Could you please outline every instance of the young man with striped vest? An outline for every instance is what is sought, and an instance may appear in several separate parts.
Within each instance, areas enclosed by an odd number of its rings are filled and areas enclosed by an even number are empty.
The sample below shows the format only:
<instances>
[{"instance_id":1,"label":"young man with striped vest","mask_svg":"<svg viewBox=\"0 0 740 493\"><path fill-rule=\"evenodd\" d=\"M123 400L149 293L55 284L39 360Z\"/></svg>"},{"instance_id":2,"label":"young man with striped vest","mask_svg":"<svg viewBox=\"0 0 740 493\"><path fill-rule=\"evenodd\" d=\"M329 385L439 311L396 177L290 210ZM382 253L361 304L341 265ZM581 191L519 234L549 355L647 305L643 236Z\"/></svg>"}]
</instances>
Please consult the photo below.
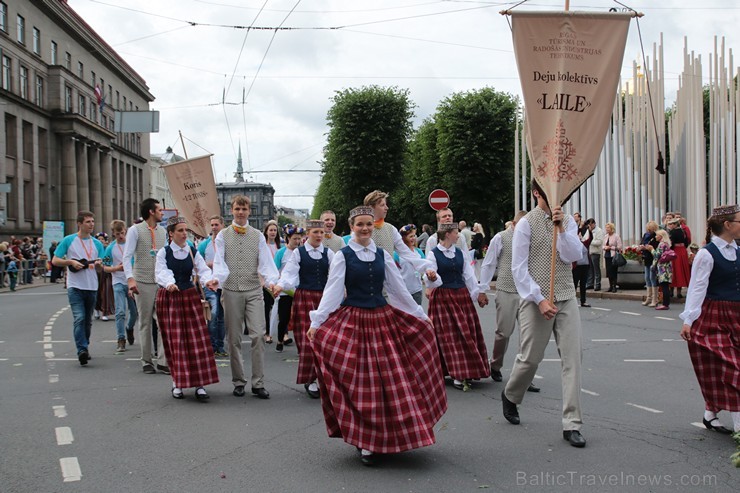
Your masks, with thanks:
<instances>
[{"instance_id":1,"label":"young man with striped vest","mask_svg":"<svg viewBox=\"0 0 740 493\"><path fill-rule=\"evenodd\" d=\"M222 289L222 303L224 311L234 396L240 397L245 395L246 380L244 371L241 347L242 341L242 332L245 320L251 342L251 362L252 366L251 393L262 399L269 399L269 393L264 387L264 344L265 322L263 292L260 276L264 279L265 288L271 290L280 277L268 246L262 233L248 224L251 202L248 196L232 196L231 209L234 223L219 232L215 240L215 255L213 263L213 274Z\"/></svg>"},{"instance_id":2,"label":"young man with striped vest","mask_svg":"<svg viewBox=\"0 0 740 493\"><path fill-rule=\"evenodd\" d=\"M581 325L579 309L572 280L572 263L582 257L582 245L577 234L577 226L572 217L564 215L560 204L550 209L544 193L535 180L532 180L532 193L537 201L537 207L520 220L514 231L512 246L512 272L517 291L522 300L518 314L521 333L520 353L517 357L508 382L502 394L503 415L510 423L518 425L520 421L517 407L534 378L537 369L544 356L545 349L553 332L561 359L563 395L563 438L575 447L585 447L586 441L580 433L582 418L580 399L581 385ZM557 231L557 256L555 264L554 302L549 302L553 231Z\"/></svg>"},{"instance_id":3,"label":"young man with striped vest","mask_svg":"<svg viewBox=\"0 0 740 493\"><path fill-rule=\"evenodd\" d=\"M165 246L167 238L166 230L159 224L163 217L163 208L156 199L148 198L141 203L140 212L143 222L130 226L126 236L126 244L123 257L123 262L124 273L127 279L129 296L135 297L139 316L139 337L141 349L141 359L143 372L149 374L156 373L153 358L153 333L152 328L156 297L159 287L155 279L155 269L156 257L158 250ZM161 372L170 375L165 354L162 349L157 360L156 368Z\"/></svg>"}]
</instances>

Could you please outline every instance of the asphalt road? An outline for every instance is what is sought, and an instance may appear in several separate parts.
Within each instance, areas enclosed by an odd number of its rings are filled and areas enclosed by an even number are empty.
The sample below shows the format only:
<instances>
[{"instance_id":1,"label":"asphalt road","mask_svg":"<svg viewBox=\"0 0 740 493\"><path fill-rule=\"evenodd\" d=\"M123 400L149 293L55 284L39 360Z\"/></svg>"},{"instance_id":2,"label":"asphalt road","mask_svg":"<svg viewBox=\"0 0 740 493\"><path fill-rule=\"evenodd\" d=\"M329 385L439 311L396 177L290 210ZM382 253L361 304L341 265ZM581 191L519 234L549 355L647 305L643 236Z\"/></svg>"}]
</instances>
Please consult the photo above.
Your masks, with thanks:
<instances>
[{"instance_id":1,"label":"asphalt road","mask_svg":"<svg viewBox=\"0 0 740 493\"><path fill-rule=\"evenodd\" d=\"M0 492L198 492L202 491L329 492L592 491L737 491L740 474L728 461L735 446L729 437L706 431L701 424L703 403L684 342L679 339L678 308L663 313L621 300L590 300L594 308L582 309L584 358L583 395L585 449L575 449L562 439L560 367L554 343L550 344L535 381L543 392L527 395L520 411L522 426L512 426L502 418L500 396L503 384L484 380L464 394L448 384L449 410L436 427L437 445L383 458L375 469L361 466L355 450L340 440L327 438L319 402L308 397L300 386L294 384L297 359L294 346L281 354L266 346L266 387L272 394L271 400L232 397L228 364L219 361L220 383L209 387L210 402L196 402L190 389L184 401L173 400L169 392L171 380L164 374L146 375L140 371L138 342L123 355L115 355L115 322L94 322L91 349L93 359L86 368L77 364L66 294L59 285L47 286L0 295L0 441L1 447ZM479 312L491 352L495 317L492 303ZM503 370L507 380L517 345L516 335ZM725 425L731 425L730 416L723 412Z\"/></svg>"}]
</instances>

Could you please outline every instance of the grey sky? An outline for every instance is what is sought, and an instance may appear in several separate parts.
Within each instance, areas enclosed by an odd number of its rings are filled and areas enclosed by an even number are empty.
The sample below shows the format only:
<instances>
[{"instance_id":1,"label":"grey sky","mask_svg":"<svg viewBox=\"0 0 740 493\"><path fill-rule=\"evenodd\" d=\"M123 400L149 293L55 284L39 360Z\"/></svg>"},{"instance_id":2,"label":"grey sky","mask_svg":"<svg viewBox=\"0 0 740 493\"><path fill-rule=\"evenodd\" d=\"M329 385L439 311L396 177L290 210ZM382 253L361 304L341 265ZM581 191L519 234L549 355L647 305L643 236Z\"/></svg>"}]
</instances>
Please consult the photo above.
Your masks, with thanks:
<instances>
[{"instance_id":1,"label":"grey sky","mask_svg":"<svg viewBox=\"0 0 740 493\"><path fill-rule=\"evenodd\" d=\"M458 0L302 0L129 0L124 3L113 0L69 0L69 4L145 79L156 99L151 108L160 111L160 132L151 136L151 153L162 153L168 145L182 155L177 131L182 130L190 156L206 153L195 144L214 154L217 181L231 181L236 164L236 150L240 141L246 167L253 170L318 170L326 135L325 117L335 90L373 84L407 87L416 106L416 125L433 112L440 101L452 93L490 86L519 96L520 92L509 27L499 11L517 2ZM638 0L625 3L646 15L639 21L647 55L652 58L652 46L663 32L666 79L666 107L673 103L683 62L683 37L688 36L689 49L706 58L713 48L713 35L724 36L727 48L740 48L740 4L735 0L707 0L703 2ZM310 209L319 178L319 173L252 173L253 181L272 183L276 190L276 204ZM640 58L637 25L632 21L622 72L623 80L632 77L632 60ZM571 10L605 10L619 5L607 0L571 1ZM544 10L563 10L564 0L531 0L518 8ZM336 29L251 30L201 25L330 28ZM709 65L705 60L705 83ZM240 104L247 91L246 106Z\"/></svg>"}]
</instances>

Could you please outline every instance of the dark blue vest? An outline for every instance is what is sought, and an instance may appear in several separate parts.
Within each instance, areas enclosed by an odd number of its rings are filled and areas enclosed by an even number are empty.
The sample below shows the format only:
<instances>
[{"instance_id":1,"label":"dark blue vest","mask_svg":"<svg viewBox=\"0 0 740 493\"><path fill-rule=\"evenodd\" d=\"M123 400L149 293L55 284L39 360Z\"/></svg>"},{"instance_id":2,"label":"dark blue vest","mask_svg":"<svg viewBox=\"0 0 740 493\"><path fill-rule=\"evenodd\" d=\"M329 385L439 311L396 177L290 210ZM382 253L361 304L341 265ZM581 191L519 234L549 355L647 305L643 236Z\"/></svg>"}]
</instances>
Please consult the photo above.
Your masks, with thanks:
<instances>
[{"instance_id":1,"label":"dark blue vest","mask_svg":"<svg viewBox=\"0 0 740 493\"><path fill-rule=\"evenodd\" d=\"M184 260L179 260L174 257L173 251L169 245L165 246L167 268L173 272L176 285L180 291L184 291L195 286L192 281L192 276L194 268L193 259L189 254ZM191 246L190 249L194 257L195 251Z\"/></svg>"},{"instance_id":2,"label":"dark blue vest","mask_svg":"<svg viewBox=\"0 0 740 493\"><path fill-rule=\"evenodd\" d=\"M437 273L442 278L443 284L439 287L451 289L457 289L466 287L463 276L464 260L462 253L459 248L455 248L455 258L451 259L447 258L442 251L435 247L433 250L437 264Z\"/></svg>"},{"instance_id":3,"label":"dark blue vest","mask_svg":"<svg viewBox=\"0 0 740 493\"><path fill-rule=\"evenodd\" d=\"M374 261L368 262L361 261L349 245L341 249L346 262L345 285L347 295L341 305L365 308L373 308L385 306L387 303L382 293L385 274L384 251L377 247Z\"/></svg>"},{"instance_id":4,"label":"dark blue vest","mask_svg":"<svg viewBox=\"0 0 740 493\"><path fill-rule=\"evenodd\" d=\"M315 291L323 291L328 279L329 264L328 257L328 248L324 247L321 259L316 260L309 255L305 245L298 248L300 256L299 283L298 288L301 289Z\"/></svg>"},{"instance_id":5,"label":"dark blue vest","mask_svg":"<svg viewBox=\"0 0 740 493\"><path fill-rule=\"evenodd\" d=\"M705 248L712 255L714 262L714 266L709 278L709 284L707 290L706 299L716 301L740 301L740 250L737 255L735 263L724 258L720 252L718 247L713 243L709 243Z\"/></svg>"}]
</instances>

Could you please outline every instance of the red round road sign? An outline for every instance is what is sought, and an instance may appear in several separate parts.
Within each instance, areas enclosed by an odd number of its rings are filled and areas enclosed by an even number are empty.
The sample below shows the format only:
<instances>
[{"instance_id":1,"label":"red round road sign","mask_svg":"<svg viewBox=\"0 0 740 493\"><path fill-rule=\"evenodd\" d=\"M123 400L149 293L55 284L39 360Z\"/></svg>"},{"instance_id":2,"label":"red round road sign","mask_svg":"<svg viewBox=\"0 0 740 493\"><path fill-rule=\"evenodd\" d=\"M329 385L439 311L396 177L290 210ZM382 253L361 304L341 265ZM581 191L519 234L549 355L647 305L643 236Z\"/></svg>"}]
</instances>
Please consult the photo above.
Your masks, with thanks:
<instances>
[{"instance_id":1,"label":"red round road sign","mask_svg":"<svg viewBox=\"0 0 740 493\"><path fill-rule=\"evenodd\" d=\"M450 202L450 198L448 193L444 190L440 189L434 189L430 194L428 199L430 207L436 211L443 209L449 206Z\"/></svg>"}]
</instances>

